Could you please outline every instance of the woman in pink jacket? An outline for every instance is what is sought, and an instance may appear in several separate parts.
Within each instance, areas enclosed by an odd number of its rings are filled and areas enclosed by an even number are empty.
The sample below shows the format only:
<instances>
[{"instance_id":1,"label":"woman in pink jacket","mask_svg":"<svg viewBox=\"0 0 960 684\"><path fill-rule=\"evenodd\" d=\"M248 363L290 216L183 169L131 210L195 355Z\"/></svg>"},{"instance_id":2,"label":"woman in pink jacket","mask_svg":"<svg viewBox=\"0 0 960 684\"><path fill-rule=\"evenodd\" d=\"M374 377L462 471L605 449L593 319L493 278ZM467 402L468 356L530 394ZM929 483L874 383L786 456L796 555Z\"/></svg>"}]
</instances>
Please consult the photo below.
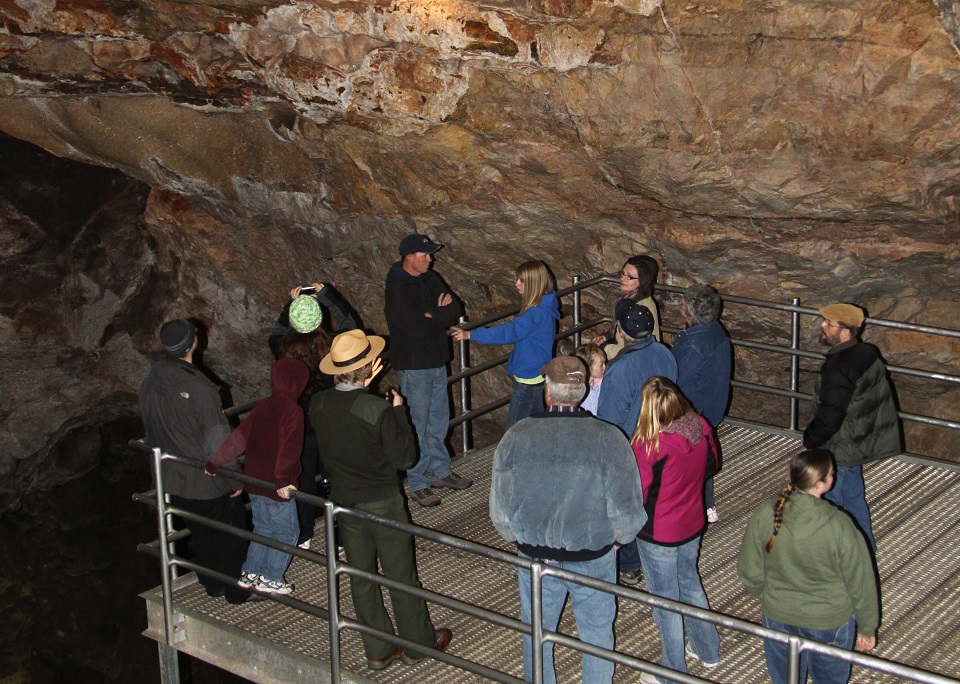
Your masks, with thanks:
<instances>
[{"instance_id":1,"label":"woman in pink jacket","mask_svg":"<svg viewBox=\"0 0 960 684\"><path fill-rule=\"evenodd\" d=\"M637 540L648 591L662 597L708 609L709 605L697 570L701 537L707 525L703 495L705 478L716 470L716 447L710 426L692 407L673 382L663 377L653 377L643 385L641 415L631 441L640 471L644 504L648 519ZM715 625L700 620L686 619L671 611L654 609L653 616L661 634L662 650L660 665L686 673L685 653L708 669L719 665L719 636ZM652 684L662 681L649 673L641 673L641 683ZM689 635L689 645L684 645L684 627Z\"/></svg>"}]
</instances>

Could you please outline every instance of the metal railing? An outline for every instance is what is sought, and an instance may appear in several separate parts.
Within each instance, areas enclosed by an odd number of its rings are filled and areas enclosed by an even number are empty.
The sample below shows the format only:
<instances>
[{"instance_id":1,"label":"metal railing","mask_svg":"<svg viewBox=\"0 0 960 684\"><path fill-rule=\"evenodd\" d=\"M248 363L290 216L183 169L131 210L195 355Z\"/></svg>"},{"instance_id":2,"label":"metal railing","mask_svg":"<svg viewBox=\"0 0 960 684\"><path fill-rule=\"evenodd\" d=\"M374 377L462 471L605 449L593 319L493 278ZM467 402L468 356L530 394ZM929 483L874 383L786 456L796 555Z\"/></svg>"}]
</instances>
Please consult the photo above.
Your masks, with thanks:
<instances>
[{"instance_id":1,"label":"metal railing","mask_svg":"<svg viewBox=\"0 0 960 684\"><path fill-rule=\"evenodd\" d=\"M818 309L801 306L797 298L786 304L757 299L720 294L725 304L733 304L786 313L790 315L789 346L778 345L731 337L733 346L765 353L790 357L789 388L784 388L740 380L736 378L737 367L734 363L733 389L786 398L789 402L789 424L783 427L795 431L799 428L799 402L812 402L811 394L800 392L801 359L821 361L826 357L822 353L800 349L802 316L821 317ZM459 383L460 411L450 423L451 428L461 424L461 447L465 453L472 446L472 421L509 403L509 394L475 409L470 408L469 380L475 376L506 363L509 353L475 366L469 366L469 340L459 342L457 373L448 377L448 385ZM610 325L612 317L602 316L583 322L581 308L581 292L600 284L619 282L617 276L608 274L585 280L573 275L571 286L558 290L558 297L573 295L573 325L557 333L557 341L572 336L575 345L579 345L581 332L603 324ZM960 340L960 330L875 318L866 318L865 325ZM942 383L960 384L960 374L930 371L888 364L887 369L892 376L906 376ZM899 411L901 421L920 423L938 428L960 430L960 421ZM461 319L462 328L470 330L494 323L520 312L518 306L472 322ZM686 288L667 285L657 285L656 291L682 294ZM681 329L662 325L660 331L674 335Z\"/></svg>"},{"instance_id":2,"label":"metal railing","mask_svg":"<svg viewBox=\"0 0 960 684\"><path fill-rule=\"evenodd\" d=\"M137 494L134 499L157 507L158 541L140 545L139 550L161 558L165 643L160 643L161 669L170 662L178 637L174 618L172 585L180 569L201 573L229 583L236 580L197 565L175 554L173 544L185 534L173 529L173 515L274 548L327 568L328 610L285 595L271 599L329 621L330 631L331 674L334 682L340 682L339 634L346 629L376 636L495 681L520 682L516 678L486 666L409 642L392 634L383 633L341 615L339 608L339 575L356 576L530 636L535 643L533 653L542 654L541 644L550 642L678 682L707 682L616 651L609 651L554 632L542 630L538 617L542 579L549 576L577 583L628 600L671 611L763 639L769 639L789 645L789 682L796 682L800 654L805 651L816 652L899 677L927 684L944 684L960 680L793 636L739 619L582 576L446 534L343 507L297 490L292 498L325 508L326 554L314 553L192 514L165 501L161 462L174 459L202 470L204 465L133 441L132 446L152 453L157 493ZM366 572L338 560L333 527L338 516L349 516L402 531L426 540L530 571L531 577L532 625L422 588L400 584L388 578ZM802 307L795 298L790 305L726 295L725 303L758 307L790 314L790 347L733 338L734 346L790 357L790 385L787 389L734 380L734 388L786 398L790 401L790 429L797 429L799 401L811 401L811 396L799 392L800 359L824 359L822 354L800 349L801 315L820 316L816 309ZM470 379L506 362L507 354L470 367L467 341L460 342L458 372L449 377L448 384L460 383L460 412L450 421L450 427L461 426L461 445L465 452L470 449L472 421L510 402L507 395L476 409L470 409ZM581 291L603 283L618 282L611 274L584 280L575 275L571 286L558 291L559 296L573 295L573 325L559 332L556 339L571 337L577 346L583 331L612 321L607 315L583 322L581 314ZM872 325L960 339L960 331L879 319L866 319ZM960 376L889 365L889 372L941 382L960 383ZM959 421L900 412L900 418L950 429L960 429ZM518 307L463 325L467 330L496 322L519 312ZM273 485L221 468L217 476L267 488ZM541 654L534 659L534 682L542 682ZM250 411L256 401L226 411L229 416ZM683 288L660 285L658 292L683 293ZM662 331L674 335L679 329L661 326ZM175 679L163 672L165 684Z\"/></svg>"},{"instance_id":3,"label":"metal railing","mask_svg":"<svg viewBox=\"0 0 960 684\"><path fill-rule=\"evenodd\" d=\"M921 684L957 684L960 680L868 655L831 646L767 628L748 621L652 595L642 591L594 579L441 532L351 509L303 492L293 491L293 499L324 508L325 554L313 552L209 519L166 503L162 462L171 459L202 471L204 463L166 453L137 441L130 445L152 454L152 465L157 488L155 492L135 495L135 500L156 506L160 537L156 543L139 545L138 550L161 558L165 643L161 643L161 663L182 639L177 633L173 600L173 581L179 569L193 571L231 584L237 580L179 557L173 550L172 519L174 515L293 555L312 563L324 565L327 573L327 609L286 595L266 595L271 600L328 621L331 681L336 684L341 681L340 637L344 629L370 635L491 680L511 684L521 684L523 680L483 664L425 646L363 624L340 613L340 575L361 578L393 591L399 591L529 637L533 640L533 684L543 684L543 644L551 643L613 662L618 665L686 684L711 681L679 672L615 650L609 650L542 628L542 582L549 577L574 583L630 601L673 612L754 637L781 642L788 645L788 681L794 684L798 681L800 655L805 652L817 653ZM416 586L404 584L378 574L367 572L339 560L334 531L335 521L345 516L394 529L439 545L531 572L531 623ZM217 476L271 490L274 484L221 468ZM163 678L164 684L179 680Z\"/></svg>"}]
</instances>

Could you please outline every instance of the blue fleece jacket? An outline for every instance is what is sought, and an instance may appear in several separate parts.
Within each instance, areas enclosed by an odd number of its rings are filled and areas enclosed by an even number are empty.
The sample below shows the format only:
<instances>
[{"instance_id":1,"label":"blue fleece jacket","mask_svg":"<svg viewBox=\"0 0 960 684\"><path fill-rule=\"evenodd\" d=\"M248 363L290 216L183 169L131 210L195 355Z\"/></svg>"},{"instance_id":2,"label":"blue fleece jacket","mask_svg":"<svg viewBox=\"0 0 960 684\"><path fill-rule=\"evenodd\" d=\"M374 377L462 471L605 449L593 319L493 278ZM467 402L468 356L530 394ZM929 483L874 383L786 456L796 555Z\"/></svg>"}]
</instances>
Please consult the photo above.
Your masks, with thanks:
<instances>
[{"instance_id":1,"label":"blue fleece jacket","mask_svg":"<svg viewBox=\"0 0 960 684\"><path fill-rule=\"evenodd\" d=\"M507 364L506 373L524 379L535 378L540 375L541 368L553 358L553 348L556 331L556 321L560 319L559 305L555 292L551 292L543 296L539 304L528 309L512 320L499 326L478 328L471 331L469 339L480 344L515 344Z\"/></svg>"}]
</instances>

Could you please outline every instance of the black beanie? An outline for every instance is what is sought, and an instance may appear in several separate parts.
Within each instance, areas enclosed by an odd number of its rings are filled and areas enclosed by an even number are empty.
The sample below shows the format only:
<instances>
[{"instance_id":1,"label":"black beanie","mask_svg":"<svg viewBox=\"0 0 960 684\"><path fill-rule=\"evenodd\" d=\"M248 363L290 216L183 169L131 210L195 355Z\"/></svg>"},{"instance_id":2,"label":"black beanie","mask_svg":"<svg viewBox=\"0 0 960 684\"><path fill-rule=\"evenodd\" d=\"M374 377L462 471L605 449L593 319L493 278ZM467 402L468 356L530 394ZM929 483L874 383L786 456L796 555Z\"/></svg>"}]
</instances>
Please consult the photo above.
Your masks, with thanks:
<instances>
[{"instance_id":1,"label":"black beanie","mask_svg":"<svg viewBox=\"0 0 960 684\"><path fill-rule=\"evenodd\" d=\"M176 319L167 322L161 327L159 335L165 351L170 356L174 358L182 358L190 348L196 336L196 329L187 319Z\"/></svg>"}]
</instances>

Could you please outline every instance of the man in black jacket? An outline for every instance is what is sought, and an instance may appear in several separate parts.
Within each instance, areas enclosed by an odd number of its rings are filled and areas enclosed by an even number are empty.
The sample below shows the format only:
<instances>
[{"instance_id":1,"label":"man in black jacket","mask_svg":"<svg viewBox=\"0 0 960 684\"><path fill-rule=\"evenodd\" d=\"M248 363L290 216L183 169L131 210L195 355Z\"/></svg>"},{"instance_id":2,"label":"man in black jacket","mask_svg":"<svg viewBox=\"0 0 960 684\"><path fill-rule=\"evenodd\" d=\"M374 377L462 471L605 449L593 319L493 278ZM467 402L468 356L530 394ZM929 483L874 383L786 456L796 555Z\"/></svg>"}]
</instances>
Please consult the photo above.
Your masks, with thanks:
<instances>
[{"instance_id":1,"label":"man in black jacket","mask_svg":"<svg viewBox=\"0 0 960 684\"><path fill-rule=\"evenodd\" d=\"M442 247L423 235L413 234L402 239L399 248L401 259L392 266L386 278L385 315L390 333L390 362L396 371L418 438L419 460L407 473L411 499L423 506L437 506L442 501L432 488L467 489L473 481L451 471L450 456L445 443L449 420L449 400L447 392L447 364L451 357L447 329L458 322L459 306L449 289L431 268L434 253Z\"/></svg>"},{"instance_id":2,"label":"man in black jacket","mask_svg":"<svg viewBox=\"0 0 960 684\"><path fill-rule=\"evenodd\" d=\"M816 413L802 436L805 448L825 448L832 452L836 460L835 485L824 497L849 513L863 532L872 549L876 551L862 473L862 464L868 461L897 454L901 452L901 439L897 413L885 367L876 348L857 339L864 322L864 312L860 307L850 304L837 303L821 308L821 343L831 347L815 384L814 398Z\"/></svg>"},{"instance_id":3,"label":"man in black jacket","mask_svg":"<svg viewBox=\"0 0 960 684\"><path fill-rule=\"evenodd\" d=\"M139 400L148 444L167 453L195 460L201 469L170 460L164 461L163 470L164 487L173 505L198 515L241 528L246 528L246 511L230 480L205 476L202 467L229 434L230 427L224 415L217 387L192 364L197 343L195 326L184 318L166 322L159 330L165 357L157 361L140 387ZM191 547L197 564L238 580L247 550L247 540L194 522L186 522L191 534ZM223 595L230 603L241 603L249 597L250 592L199 573L199 582L211 596ZM227 467L238 469L235 462Z\"/></svg>"}]
</instances>

